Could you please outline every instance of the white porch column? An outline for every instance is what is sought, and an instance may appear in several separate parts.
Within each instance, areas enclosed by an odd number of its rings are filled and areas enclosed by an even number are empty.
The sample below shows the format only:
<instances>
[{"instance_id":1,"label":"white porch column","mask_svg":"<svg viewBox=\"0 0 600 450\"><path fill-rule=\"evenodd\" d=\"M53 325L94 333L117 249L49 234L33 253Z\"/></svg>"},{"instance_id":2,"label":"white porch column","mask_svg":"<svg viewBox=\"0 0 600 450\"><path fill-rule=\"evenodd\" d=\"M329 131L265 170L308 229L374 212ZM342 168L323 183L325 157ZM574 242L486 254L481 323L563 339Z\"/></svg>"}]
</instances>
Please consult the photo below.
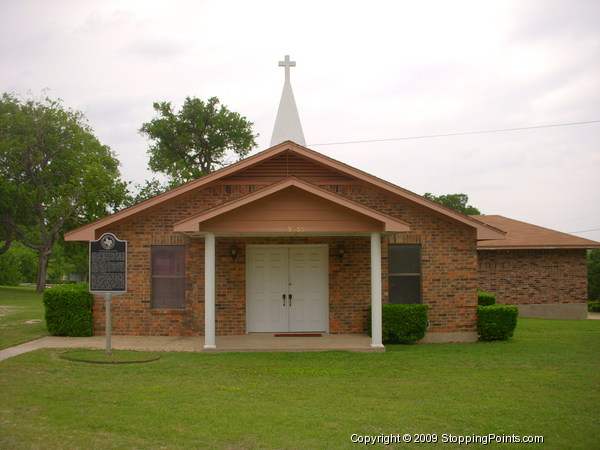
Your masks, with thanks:
<instances>
[{"instance_id":1,"label":"white porch column","mask_svg":"<svg viewBox=\"0 0 600 450\"><path fill-rule=\"evenodd\" d=\"M214 233L207 233L205 237L205 336L204 349L212 349L216 348L215 333L215 261L215 243L216 241Z\"/></svg>"},{"instance_id":2,"label":"white porch column","mask_svg":"<svg viewBox=\"0 0 600 450\"><path fill-rule=\"evenodd\" d=\"M381 278L382 274L381 265L381 237L380 233L371 233L371 296L372 302L371 306L372 314L372 328L371 332L372 336L372 340L371 347L376 347L380 348L384 347L382 343L382 287Z\"/></svg>"}]
</instances>

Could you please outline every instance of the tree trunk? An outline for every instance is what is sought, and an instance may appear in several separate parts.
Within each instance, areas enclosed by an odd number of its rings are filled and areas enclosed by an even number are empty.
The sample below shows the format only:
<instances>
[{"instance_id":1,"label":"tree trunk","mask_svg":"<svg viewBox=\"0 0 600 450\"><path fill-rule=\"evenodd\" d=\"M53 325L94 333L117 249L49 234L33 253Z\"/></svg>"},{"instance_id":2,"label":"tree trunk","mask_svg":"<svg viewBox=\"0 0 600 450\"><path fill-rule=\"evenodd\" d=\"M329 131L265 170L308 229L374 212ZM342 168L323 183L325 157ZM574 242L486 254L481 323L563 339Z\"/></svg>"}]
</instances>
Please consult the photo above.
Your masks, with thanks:
<instances>
[{"instance_id":1,"label":"tree trunk","mask_svg":"<svg viewBox=\"0 0 600 450\"><path fill-rule=\"evenodd\" d=\"M6 235L4 238L4 243L0 249L0 255L5 253L9 250L12 243L13 238L14 228L9 224L5 224L6 230Z\"/></svg>"},{"instance_id":2,"label":"tree trunk","mask_svg":"<svg viewBox=\"0 0 600 450\"><path fill-rule=\"evenodd\" d=\"M51 248L45 247L39 250L38 268L37 275L37 286L36 291L40 293L43 292L46 286L46 281L49 262L50 257L51 253Z\"/></svg>"}]
</instances>

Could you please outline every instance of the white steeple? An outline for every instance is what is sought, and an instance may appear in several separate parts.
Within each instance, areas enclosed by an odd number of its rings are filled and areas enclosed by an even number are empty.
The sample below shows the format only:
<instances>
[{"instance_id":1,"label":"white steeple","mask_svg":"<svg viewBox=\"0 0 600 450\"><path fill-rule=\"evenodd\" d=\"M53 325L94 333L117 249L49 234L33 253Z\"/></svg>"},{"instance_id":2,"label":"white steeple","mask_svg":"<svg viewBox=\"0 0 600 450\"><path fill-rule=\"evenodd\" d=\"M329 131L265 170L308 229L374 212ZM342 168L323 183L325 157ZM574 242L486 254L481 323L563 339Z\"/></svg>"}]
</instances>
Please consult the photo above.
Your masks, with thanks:
<instances>
[{"instance_id":1,"label":"white steeple","mask_svg":"<svg viewBox=\"0 0 600 450\"><path fill-rule=\"evenodd\" d=\"M304 146L306 145L299 116L294 97L290 81L290 67L295 67L296 61L290 61L289 55L285 55L285 60L279 62L279 66L285 67L285 81L270 145L271 147L288 140Z\"/></svg>"}]
</instances>

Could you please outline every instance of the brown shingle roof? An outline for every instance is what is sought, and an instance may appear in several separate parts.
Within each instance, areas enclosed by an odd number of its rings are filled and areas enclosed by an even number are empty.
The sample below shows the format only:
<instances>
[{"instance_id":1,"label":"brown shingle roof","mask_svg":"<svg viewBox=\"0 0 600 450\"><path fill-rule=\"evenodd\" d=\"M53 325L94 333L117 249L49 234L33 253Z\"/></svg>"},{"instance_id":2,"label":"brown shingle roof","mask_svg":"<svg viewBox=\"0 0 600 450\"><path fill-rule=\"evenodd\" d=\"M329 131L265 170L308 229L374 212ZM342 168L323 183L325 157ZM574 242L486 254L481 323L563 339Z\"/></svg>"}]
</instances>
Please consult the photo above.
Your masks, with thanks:
<instances>
[{"instance_id":1,"label":"brown shingle roof","mask_svg":"<svg viewBox=\"0 0 600 450\"><path fill-rule=\"evenodd\" d=\"M502 240L486 240L478 242L478 249L482 250L487 249L535 249L558 248L579 248L583 249L596 248L600 248L600 242L594 241L523 222L498 215L474 215L470 217L507 232L506 239Z\"/></svg>"}]
</instances>

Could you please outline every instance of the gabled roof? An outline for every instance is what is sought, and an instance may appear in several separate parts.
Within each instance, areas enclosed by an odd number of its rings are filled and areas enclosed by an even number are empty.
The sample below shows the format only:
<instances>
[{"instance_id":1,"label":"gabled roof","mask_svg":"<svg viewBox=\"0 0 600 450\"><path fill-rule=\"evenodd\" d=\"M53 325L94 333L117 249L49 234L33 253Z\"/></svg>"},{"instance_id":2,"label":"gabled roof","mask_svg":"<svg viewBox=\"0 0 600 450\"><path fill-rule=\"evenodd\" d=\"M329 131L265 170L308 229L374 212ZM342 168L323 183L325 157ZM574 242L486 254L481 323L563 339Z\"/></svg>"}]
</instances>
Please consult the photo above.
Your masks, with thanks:
<instances>
[{"instance_id":1,"label":"gabled roof","mask_svg":"<svg viewBox=\"0 0 600 450\"><path fill-rule=\"evenodd\" d=\"M600 248L600 243L595 241L590 240L523 222L498 215L479 215L471 217L495 227L503 229L507 232L506 239L502 240L491 240L478 242L478 250L509 249L554 249L558 248L571 249L581 249Z\"/></svg>"},{"instance_id":2,"label":"gabled roof","mask_svg":"<svg viewBox=\"0 0 600 450\"><path fill-rule=\"evenodd\" d=\"M410 226L403 221L369 208L294 177L290 177L284 180L234 200L202 212L174 224L173 231L190 233L215 231L234 233L255 233L262 230L272 233L289 233L288 224L293 221L294 227L304 234L341 232L356 233L377 231L382 232L404 232L410 230Z\"/></svg>"},{"instance_id":3,"label":"gabled roof","mask_svg":"<svg viewBox=\"0 0 600 450\"><path fill-rule=\"evenodd\" d=\"M96 231L121 221L152 210L168 202L191 195L207 187L212 183L224 182L227 178L256 167L272 159L286 154L301 158L319 166L326 168L329 173L334 173L353 180L385 194L411 203L443 218L466 225L475 229L477 233L477 239L503 239L504 232L499 229L457 212L395 185L290 141L287 141L198 179L168 191L153 198L66 233L65 240L70 241L87 241L96 239ZM281 178L289 178L283 174Z\"/></svg>"}]
</instances>

